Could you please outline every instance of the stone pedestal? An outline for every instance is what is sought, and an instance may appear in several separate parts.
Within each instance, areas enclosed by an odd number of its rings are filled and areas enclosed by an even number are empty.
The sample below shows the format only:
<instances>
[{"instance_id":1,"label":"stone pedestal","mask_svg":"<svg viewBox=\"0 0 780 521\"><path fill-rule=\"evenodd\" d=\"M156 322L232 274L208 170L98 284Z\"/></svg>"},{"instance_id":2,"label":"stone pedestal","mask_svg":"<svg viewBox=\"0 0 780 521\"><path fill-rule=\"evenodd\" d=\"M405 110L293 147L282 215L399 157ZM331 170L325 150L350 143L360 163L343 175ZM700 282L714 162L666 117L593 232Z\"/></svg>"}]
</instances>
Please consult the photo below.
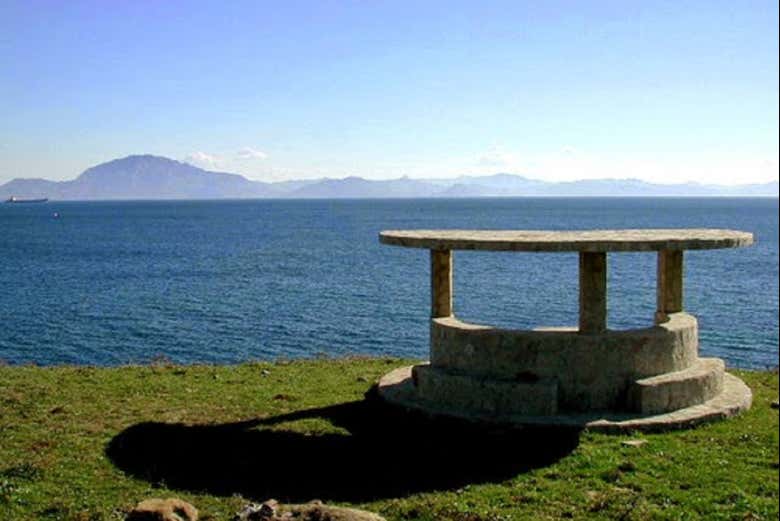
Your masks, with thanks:
<instances>
[{"instance_id":1,"label":"stone pedestal","mask_svg":"<svg viewBox=\"0 0 780 521\"><path fill-rule=\"evenodd\" d=\"M442 230L385 232L379 238L386 244L431 248L431 298L430 363L393 371L380 381L379 393L387 402L432 413L494 423L546 425L573 425L606 430L642 429L647 430L674 428L732 415L751 406L751 391L738 379L726 373L722 360L698 357L698 327L696 319L683 311L683 250L746 246L752 243L752 234L722 230L627 230L580 232L503 232ZM579 252L579 327L530 330L509 330L462 322L452 314L453 249L472 250ZM618 251L656 251L658 256L656 325L629 331L607 330L607 253Z\"/></svg>"}]
</instances>

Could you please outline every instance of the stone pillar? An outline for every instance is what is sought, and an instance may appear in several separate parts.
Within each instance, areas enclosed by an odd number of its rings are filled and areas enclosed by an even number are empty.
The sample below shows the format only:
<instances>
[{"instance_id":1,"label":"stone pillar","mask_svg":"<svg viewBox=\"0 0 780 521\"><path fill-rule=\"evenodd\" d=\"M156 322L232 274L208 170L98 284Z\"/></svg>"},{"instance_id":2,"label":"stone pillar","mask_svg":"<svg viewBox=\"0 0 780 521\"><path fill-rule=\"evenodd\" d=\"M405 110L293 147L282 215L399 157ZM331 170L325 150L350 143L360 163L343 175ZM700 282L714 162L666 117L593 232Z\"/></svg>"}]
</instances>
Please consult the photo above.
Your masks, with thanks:
<instances>
[{"instance_id":1,"label":"stone pillar","mask_svg":"<svg viewBox=\"0 0 780 521\"><path fill-rule=\"evenodd\" d=\"M452 252L449 250L431 250L431 318L438 318L452 316L453 287L453 275Z\"/></svg>"},{"instance_id":2,"label":"stone pillar","mask_svg":"<svg viewBox=\"0 0 780 521\"><path fill-rule=\"evenodd\" d=\"M579 257L579 332L583 334L598 334L606 331L607 313L607 257L605 252L580 252Z\"/></svg>"},{"instance_id":3,"label":"stone pillar","mask_svg":"<svg viewBox=\"0 0 780 521\"><path fill-rule=\"evenodd\" d=\"M668 320L668 314L680 312L683 310L683 250L661 250L658 252L657 273L657 310L655 316L655 322L659 324Z\"/></svg>"}]
</instances>

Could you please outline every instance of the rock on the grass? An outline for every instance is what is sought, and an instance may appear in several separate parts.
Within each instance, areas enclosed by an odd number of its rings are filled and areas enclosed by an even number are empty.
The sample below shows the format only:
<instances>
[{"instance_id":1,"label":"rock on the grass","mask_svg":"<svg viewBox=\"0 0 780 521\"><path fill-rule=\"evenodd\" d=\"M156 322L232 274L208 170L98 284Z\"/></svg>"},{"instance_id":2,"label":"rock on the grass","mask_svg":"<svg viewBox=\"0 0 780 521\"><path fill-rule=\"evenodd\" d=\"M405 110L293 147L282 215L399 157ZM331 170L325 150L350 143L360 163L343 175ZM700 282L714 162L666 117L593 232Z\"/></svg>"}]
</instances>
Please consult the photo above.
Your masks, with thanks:
<instances>
[{"instance_id":1,"label":"rock on the grass","mask_svg":"<svg viewBox=\"0 0 780 521\"><path fill-rule=\"evenodd\" d=\"M160 499L154 498L142 501L129 513L126 519L128 521L198 521L198 511L194 506L182 500L176 498Z\"/></svg>"},{"instance_id":2,"label":"rock on the grass","mask_svg":"<svg viewBox=\"0 0 780 521\"><path fill-rule=\"evenodd\" d=\"M273 499L261 504L249 503L233 517L233 521L263 521L265 520L274 519L279 504Z\"/></svg>"},{"instance_id":3,"label":"rock on the grass","mask_svg":"<svg viewBox=\"0 0 780 521\"><path fill-rule=\"evenodd\" d=\"M385 519L373 513L348 508L334 507L329 506L318 503L311 503L306 505L290 505L283 508L282 511L284 517L286 511L292 515L288 518L280 517L279 521L290 519L305 521L385 521Z\"/></svg>"},{"instance_id":4,"label":"rock on the grass","mask_svg":"<svg viewBox=\"0 0 780 521\"><path fill-rule=\"evenodd\" d=\"M273 499L260 505L256 504L249 504L234 517L234 521L385 521L385 519L373 513L347 508L327 506L318 501L302 505L279 505Z\"/></svg>"}]
</instances>

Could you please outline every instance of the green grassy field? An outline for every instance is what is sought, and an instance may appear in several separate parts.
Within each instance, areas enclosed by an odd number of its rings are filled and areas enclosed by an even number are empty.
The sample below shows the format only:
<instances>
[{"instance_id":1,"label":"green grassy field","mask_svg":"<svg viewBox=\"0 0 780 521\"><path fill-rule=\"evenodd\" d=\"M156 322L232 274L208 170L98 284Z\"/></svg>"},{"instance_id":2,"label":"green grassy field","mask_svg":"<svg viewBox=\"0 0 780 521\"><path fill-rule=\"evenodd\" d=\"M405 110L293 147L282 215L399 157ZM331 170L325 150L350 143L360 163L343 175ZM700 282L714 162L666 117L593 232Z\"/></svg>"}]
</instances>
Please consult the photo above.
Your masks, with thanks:
<instances>
[{"instance_id":1,"label":"green grassy field","mask_svg":"<svg viewBox=\"0 0 780 521\"><path fill-rule=\"evenodd\" d=\"M689 430L663 434L603 435L585 432L485 431L455 423L434 423L381 407L362 397L380 375L406 362L398 360L352 359L243 364L236 366L174 366L166 364L112 368L68 367L0 367L0 520L60 519L71 520L119 520L136 502L149 497L181 497L198 507L202 519L227 520L247 501L274 498L292 503L314 499L376 511L390 520L492 521L528 519L778 519L778 412L769 406L778 396L777 372L739 372L755 393L753 410L737 418ZM638 448L622 445L622 441L640 438L648 442Z\"/></svg>"}]
</instances>

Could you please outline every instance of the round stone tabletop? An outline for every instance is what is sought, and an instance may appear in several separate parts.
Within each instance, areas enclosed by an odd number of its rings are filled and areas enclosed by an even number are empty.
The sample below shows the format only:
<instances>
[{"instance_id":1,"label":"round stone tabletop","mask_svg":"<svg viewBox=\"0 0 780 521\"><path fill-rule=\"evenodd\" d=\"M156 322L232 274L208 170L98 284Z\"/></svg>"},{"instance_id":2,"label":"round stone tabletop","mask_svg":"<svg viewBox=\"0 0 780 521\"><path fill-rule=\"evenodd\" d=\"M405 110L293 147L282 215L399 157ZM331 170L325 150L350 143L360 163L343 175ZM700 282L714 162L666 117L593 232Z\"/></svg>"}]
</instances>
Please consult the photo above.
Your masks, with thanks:
<instances>
[{"instance_id":1,"label":"round stone tabletop","mask_svg":"<svg viewBox=\"0 0 780 521\"><path fill-rule=\"evenodd\" d=\"M559 231L511 230L450 230L393 230L380 232L380 240L383 244L437 250L477 250L543 252L581 252L693 250L743 247L751 245L754 240L752 233L731 230L711 229L637 229L615 230Z\"/></svg>"}]
</instances>

